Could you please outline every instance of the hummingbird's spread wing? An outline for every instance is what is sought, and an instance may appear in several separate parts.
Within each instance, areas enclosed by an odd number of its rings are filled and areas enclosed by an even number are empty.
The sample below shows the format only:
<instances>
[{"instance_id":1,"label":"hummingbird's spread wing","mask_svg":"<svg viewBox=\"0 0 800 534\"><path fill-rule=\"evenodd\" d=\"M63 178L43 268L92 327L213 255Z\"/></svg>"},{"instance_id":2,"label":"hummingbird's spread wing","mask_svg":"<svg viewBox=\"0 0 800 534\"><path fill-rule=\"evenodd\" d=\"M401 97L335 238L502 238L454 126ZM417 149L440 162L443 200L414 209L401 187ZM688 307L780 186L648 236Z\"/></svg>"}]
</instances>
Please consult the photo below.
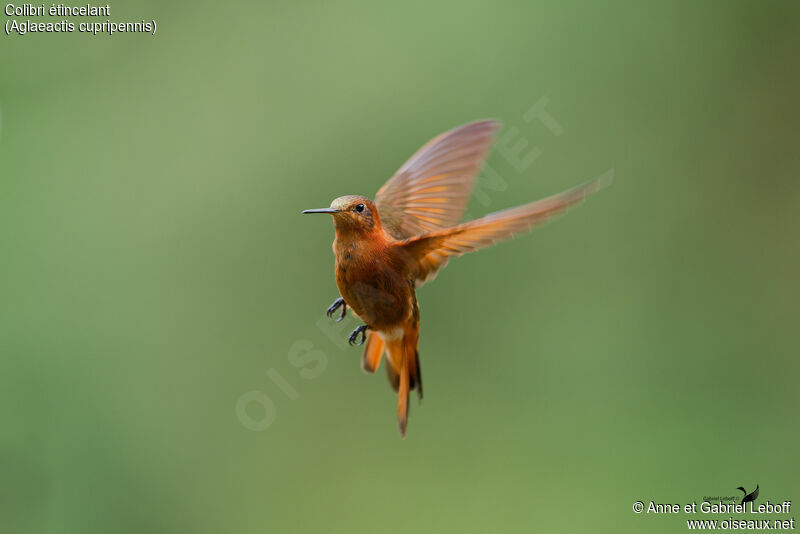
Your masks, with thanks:
<instances>
[{"instance_id":1,"label":"hummingbird's spread wing","mask_svg":"<svg viewBox=\"0 0 800 534\"><path fill-rule=\"evenodd\" d=\"M377 193L375 200L384 228L396 239L404 239L430 231L455 225L460 221L465 209L476 177L480 171L500 123L494 120L485 120L467 124L437 136L416 152Z\"/></svg>"},{"instance_id":2,"label":"hummingbird's spread wing","mask_svg":"<svg viewBox=\"0 0 800 534\"><path fill-rule=\"evenodd\" d=\"M542 224L552 217L581 202L585 197L601 188L611 178L610 173L599 178L570 190L522 206L490 214L483 217L454 227L437 230L401 241L395 242L392 246L393 252L404 261L411 264L411 270L420 284L433 278L452 256L458 256L487 247L501 240L507 239L534 226Z\"/></svg>"}]
</instances>

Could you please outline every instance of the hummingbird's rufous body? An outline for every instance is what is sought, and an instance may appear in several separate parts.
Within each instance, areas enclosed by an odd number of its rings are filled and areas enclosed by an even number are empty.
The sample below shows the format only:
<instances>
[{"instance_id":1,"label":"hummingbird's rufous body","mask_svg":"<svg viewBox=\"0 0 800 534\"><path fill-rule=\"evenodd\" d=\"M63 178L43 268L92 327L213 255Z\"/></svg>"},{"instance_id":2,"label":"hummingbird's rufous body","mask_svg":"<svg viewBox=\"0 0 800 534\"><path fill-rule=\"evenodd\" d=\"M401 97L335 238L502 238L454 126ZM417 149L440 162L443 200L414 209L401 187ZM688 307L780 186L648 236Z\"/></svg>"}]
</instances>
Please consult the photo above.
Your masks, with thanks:
<instances>
[{"instance_id":1,"label":"hummingbird's rufous body","mask_svg":"<svg viewBox=\"0 0 800 534\"><path fill-rule=\"evenodd\" d=\"M436 137L420 149L378 192L374 202L363 196L346 196L335 199L329 208L303 211L306 213L328 213L333 215L336 236L333 243L336 282L341 296L328 310L329 316L342 306L340 320L344 317L348 306L365 323L351 334L350 343L367 340L361 364L368 373L376 371L385 352L390 382L398 394L398 418L401 434L406 436L409 390L416 390L422 398L422 384L418 348L420 316L415 290L423 283L433 278L451 257L480 249L532 227L578 203L602 185L598 180L532 203L491 214L466 223L458 224L465 209L475 178L479 173L499 125L496 121L486 120L467 124Z\"/></svg>"}]
</instances>

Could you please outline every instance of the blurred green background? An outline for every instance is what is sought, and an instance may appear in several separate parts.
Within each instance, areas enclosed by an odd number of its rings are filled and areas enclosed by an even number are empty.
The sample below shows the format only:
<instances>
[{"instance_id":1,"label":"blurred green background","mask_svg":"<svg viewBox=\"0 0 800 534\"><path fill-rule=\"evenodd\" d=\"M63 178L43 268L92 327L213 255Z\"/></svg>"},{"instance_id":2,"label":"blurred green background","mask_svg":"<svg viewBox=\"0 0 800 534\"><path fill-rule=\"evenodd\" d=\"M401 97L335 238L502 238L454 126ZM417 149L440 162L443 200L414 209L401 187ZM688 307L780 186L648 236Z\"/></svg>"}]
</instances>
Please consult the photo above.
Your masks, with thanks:
<instances>
[{"instance_id":1,"label":"blurred green background","mask_svg":"<svg viewBox=\"0 0 800 534\"><path fill-rule=\"evenodd\" d=\"M158 34L1 36L0 52L0 533L286 532L681 532L686 518L634 515L634 500L683 503L760 485L762 501L798 498L798 348L800 160L799 6L793 2L613 3L562 2L342 2L164 3L148 1L111 4L113 21L157 19ZM400 440L393 396L382 371L371 377L360 370L360 350L341 346L354 321L332 328L321 313L335 299L330 220L299 215L342 194L372 194L425 141L452 126L493 116L541 155L521 173L496 149L488 162L505 180L472 200L472 217L555 193L614 169L615 183L563 218L509 243L453 261L435 282L420 290L425 398L422 407L413 399L408 437ZM563 132L557 136L524 113L543 98ZM301 372L288 357L309 351L324 363Z\"/></svg>"}]
</instances>

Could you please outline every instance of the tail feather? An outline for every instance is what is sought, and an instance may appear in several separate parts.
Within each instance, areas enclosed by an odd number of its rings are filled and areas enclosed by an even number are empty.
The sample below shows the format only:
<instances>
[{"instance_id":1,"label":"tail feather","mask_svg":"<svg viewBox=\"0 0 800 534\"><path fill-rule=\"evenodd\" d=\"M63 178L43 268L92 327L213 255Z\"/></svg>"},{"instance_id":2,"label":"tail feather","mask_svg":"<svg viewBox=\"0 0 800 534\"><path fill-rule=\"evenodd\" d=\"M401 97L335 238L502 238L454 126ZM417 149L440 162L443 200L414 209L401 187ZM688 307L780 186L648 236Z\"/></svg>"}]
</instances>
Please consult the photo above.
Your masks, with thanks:
<instances>
[{"instance_id":1,"label":"tail feather","mask_svg":"<svg viewBox=\"0 0 800 534\"><path fill-rule=\"evenodd\" d=\"M362 359L362 366L363 370L369 373L375 373L380 365L381 360L384 350L384 342L378 334L370 331L367 336L367 340L365 346ZM388 370L391 366L387 365Z\"/></svg>"},{"instance_id":2,"label":"tail feather","mask_svg":"<svg viewBox=\"0 0 800 534\"><path fill-rule=\"evenodd\" d=\"M418 350L416 346L412 349L407 345L405 346L413 351L413 357L408 359L409 377L409 389L412 391L416 390L420 401L423 396L421 369ZM400 364L395 362L401 358L392 358L389 354L387 349L387 363L386 368L388 381L395 392L398 392L400 384L400 377L401 371Z\"/></svg>"},{"instance_id":3,"label":"tail feather","mask_svg":"<svg viewBox=\"0 0 800 534\"><path fill-rule=\"evenodd\" d=\"M413 350L413 356L408 358L409 368L409 374L410 390L417 390L418 398L421 402L423 395L422 379L418 348L414 345L413 349L407 346L409 349Z\"/></svg>"},{"instance_id":4,"label":"tail feather","mask_svg":"<svg viewBox=\"0 0 800 534\"><path fill-rule=\"evenodd\" d=\"M419 351L414 348L414 357L409 359L408 374L408 386L411 391L417 390L417 395L422 401L422 369L419 364ZM400 385L400 367L393 365L391 359L387 358L388 362L386 366L386 376L389 380L389 384L396 393Z\"/></svg>"},{"instance_id":5,"label":"tail feather","mask_svg":"<svg viewBox=\"0 0 800 534\"><path fill-rule=\"evenodd\" d=\"M386 368L387 372L387 377L392 388L396 392L398 391L400 378L399 368L397 369L392 365L391 360L387 359L387 364Z\"/></svg>"},{"instance_id":6,"label":"tail feather","mask_svg":"<svg viewBox=\"0 0 800 534\"><path fill-rule=\"evenodd\" d=\"M396 392L398 391L400 383L400 375L403 345L401 339L391 339L384 341L386 356L386 363L387 377L392 388Z\"/></svg>"},{"instance_id":7,"label":"tail feather","mask_svg":"<svg viewBox=\"0 0 800 534\"><path fill-rule=\"evenodd\" d=\"M409 384L409 370L408 359L404 351L402 357L398 395L398 406L397 410L398 416L398 422L402 437L406 436L408 416Z\"/></svg>"},{"instance_id":8,"label":"tail feather","mask_svg":"<svg viewBox=\"0 0 800 534\"><path fill-rule=\"evenodd\" d=\"M409 375L407 362L405 356L405 347L404 338L395 338L386 340L387 364L387 371L390 383L395 391L398 393L398 405L397 410L398 418L398 422L402 436L405 437L407 428L408 410Z\"/></svg>"},{"instance_id":9,"label":"tail feather","mask_svg":"<svg viewBox=\"0 0 800 534\"><path fill-rule=\"evenodd\" d=\"M387 371L390 383L398 395L398 405L397 410L398 422L402 436L406 435L409 407L409 394L411 390L417 389L420 399L422 395L422 387L420 366L417 348L418 332L412 330L405 332L402 338L395 339L386 341L387 363Z\"/></svg>"}]
</instances>

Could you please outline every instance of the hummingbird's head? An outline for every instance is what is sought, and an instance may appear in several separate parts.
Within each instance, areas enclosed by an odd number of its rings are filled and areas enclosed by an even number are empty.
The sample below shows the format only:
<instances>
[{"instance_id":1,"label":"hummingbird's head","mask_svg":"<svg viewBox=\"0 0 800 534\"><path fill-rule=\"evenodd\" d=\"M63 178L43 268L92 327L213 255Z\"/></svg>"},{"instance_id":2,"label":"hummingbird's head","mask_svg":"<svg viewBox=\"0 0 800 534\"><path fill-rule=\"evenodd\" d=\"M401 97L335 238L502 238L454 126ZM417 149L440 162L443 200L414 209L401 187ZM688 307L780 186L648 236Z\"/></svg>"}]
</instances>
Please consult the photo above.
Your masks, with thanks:
<instances>
[{"instance_id":1,"label":"hummingbird's head","mask_svg":"<svg viewBox=\"0 0 800 534\"><path fill-rule=\"evenodd\" d=\"M372 201L366 197L355 195L350 195L334 199L329 208L305 210L303 213L327 213L333 215L334 223L337 231L369 231L376 227L380 227L380 219L376 207Z\"/></svg>"}]
</instances>

